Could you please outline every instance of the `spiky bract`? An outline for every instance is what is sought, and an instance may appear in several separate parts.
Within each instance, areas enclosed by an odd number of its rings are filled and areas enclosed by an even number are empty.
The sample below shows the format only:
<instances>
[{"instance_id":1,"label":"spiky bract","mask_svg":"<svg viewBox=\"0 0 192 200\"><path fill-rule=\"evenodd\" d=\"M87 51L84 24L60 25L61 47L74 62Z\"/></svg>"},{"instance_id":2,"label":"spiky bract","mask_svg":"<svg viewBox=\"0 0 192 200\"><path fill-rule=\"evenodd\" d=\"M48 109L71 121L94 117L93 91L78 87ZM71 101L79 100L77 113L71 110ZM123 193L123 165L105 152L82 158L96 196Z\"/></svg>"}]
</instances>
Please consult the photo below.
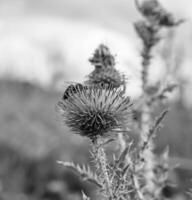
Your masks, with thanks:
<instances>
[{"instance_id":1,"label":"spiky bract","mask_svg":"<svg viewBox=\"0 0 192 200\"><path fill-rule=\"evenodd\" d=\"M125 84L124 76L118 72L115 68L110 68L112 69L104 68L106 69L99 70L95 69L88 77L89 78L88 81L86 81L87 84L92 85L97 85L109 87L109 86L113 88L117 88Z\"/></svg>"},{"instance_id":2,"label":"spiky bract","mask_svg":"<svg viewBox=\"0 0 192 200\"><path fill-rule=\"evenodd\" d=\"M69 94L67 99L63 100L63 98L58 104L60 112L63 117L65 123L75 132L83 136L86 136L92 139L96 138L98 136L106 136L109 132L123 129L129 121L131 117L131 107L130 98L124 96L124 94L120 88L110 89L107 87L86 86L80 89L77 87L75 93L74 91Z\"/></svg>"}]
</instances>

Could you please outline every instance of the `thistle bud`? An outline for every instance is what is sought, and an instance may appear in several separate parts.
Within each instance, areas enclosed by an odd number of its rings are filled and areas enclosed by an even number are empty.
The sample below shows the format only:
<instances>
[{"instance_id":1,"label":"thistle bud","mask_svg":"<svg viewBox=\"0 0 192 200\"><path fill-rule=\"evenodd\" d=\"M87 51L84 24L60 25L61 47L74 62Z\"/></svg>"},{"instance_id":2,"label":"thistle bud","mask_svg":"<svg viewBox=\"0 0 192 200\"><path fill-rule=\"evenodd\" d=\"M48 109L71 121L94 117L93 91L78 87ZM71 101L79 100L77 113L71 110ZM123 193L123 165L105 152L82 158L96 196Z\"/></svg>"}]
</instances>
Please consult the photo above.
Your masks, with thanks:
<instances>
[{"instance_id":1,"label":"thistle bud","mask_svg":"<svg viewBox=\"0 0 192 200\"><path fill-rule=\"evenodd\" d=\"M176 26L183 22L183 20L175 20L175 19L172 14L165 10L167 9L163 8L161 4L156 0L144 0L140 6L138 0L135 0L138 8L142 15L148 19L149 21L158 25L161 26L169 27Z\"/></svg>"},{"instance_id":2,"label":"thistle bud","mask_svg":"<svg viewBox=\"0 0 192 200\"><path fill-rule=\"evenodd\" d=\"M134 25L136 31L138 35L142 40L145 45L148 46L152 46L156 44L160 39L160 37L158 35L158 28L151 26L144 21L142 20L137 22Z\"/></svg>"},{"instance_id":3,"label":"thistle bud","mask_svg":"<svg viewBox=\"0 0 192 200\"><path fill-rule=\"evenodd\" d=\"M117 88L123 85L124 87L125 83L125 76L121 74L120 73L120 72L115 69L115 59L113 55L110 52L108 47L102 44L101 44L95 51L93 58L90 59L90 61L95 67L94 71L90 74L88 75L88 79L85 83L89 85L96 85L113 88Z\"/></svg>"}]
</instances>

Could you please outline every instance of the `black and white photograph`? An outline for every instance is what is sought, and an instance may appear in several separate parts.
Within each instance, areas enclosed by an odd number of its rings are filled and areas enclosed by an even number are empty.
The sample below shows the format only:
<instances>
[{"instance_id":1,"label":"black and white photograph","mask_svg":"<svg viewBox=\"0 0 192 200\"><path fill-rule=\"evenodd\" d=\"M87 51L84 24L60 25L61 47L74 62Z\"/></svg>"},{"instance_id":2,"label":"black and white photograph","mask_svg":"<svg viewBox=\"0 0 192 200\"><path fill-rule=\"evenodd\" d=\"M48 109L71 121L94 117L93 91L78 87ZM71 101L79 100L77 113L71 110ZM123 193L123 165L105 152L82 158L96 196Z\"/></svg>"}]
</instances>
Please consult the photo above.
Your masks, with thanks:
<instances>
[{"instance_id":1,"label":"black and white photograph","mask_svg":"<svg viewBox=\"0 0 192 200\"><path fill-rule=\"evenodd\" d=\"M188 0L0 0L0 200L192 200L192 1Z\"/></svg>"}]
</instances>

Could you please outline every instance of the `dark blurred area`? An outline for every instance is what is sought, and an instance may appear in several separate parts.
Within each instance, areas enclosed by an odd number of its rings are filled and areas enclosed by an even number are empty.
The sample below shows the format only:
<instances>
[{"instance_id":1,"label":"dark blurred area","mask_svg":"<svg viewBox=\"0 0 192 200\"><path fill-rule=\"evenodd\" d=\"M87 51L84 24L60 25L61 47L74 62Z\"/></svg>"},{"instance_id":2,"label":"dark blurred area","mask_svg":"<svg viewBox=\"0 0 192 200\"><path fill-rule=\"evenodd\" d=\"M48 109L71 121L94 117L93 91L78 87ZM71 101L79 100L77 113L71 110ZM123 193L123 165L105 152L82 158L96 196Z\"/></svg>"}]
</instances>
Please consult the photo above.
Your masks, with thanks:
<instances>
[{"instance_id":1,"label":"dark blurred area","mask_svg":"<svg viewBox=\"0 0 192 200\"><path fill-rule=\"evenodd\" d=\"M0 121L1 132L0 137L0 174L2 199L62 199L70 200L81 199L80 196L82 190L94 198L94 186L80 180L78 176L71 171L58 164L57 160L71 161L82 164L88 164L92 165L89 153L90 147L87 140L71 133L61 122L58 117L55 108L55 104L60 96L60 93L50 90L45 91L28 83L21 83L9 81L1 81L0 86L0 90L1 94L0 103L1 116ZM164 192L172 197L178 194L182 196L191 184L190 179L192 172L191 151L192 153L191 136L192 126L190 122L191 118L191 113L178 104L171 107L171 111L164 122L164 126L157 135L156 140L157 147L156 152L161 153L167 145L170 147L170 161L171 165L179 163L179 167L170 174L170 182L177 186L176 193L174 188L166 188Z\"/></svg>"},{"instance_id":2,"label":"dark blurred area","mask_svg":"<svg viewBox=\"0 0 192 200\"><path fill-rule=\"evenodd\" d=\"M5 81L1 81L0 88L2 95L0 99L1 111L1 115L2 117L0 121L1 126L0 147L0 174L2 199L76 199L80 199L80 195L82 190L89 194L94 188L86 183L81 181L77 175L72 172L65 169L56 162L59 160L67 160L82 163L82 164L88 162L89 158L88 151L89 146L82 138L69 134L67 128L63 127L61 120L58 119L56 112L55 105L60 95L59 93L51 91L45 91L28 83L20 83Z\"/></svg>"},{"instance_id":3,"label":"dark blurred area","mask_svg":"<svg viewBox=\"0 0 192 200\"><path fill-rule=\"evenodd\" d=\"M131 70L126 71L133 76L134 83L130 83L133 95L139 94L138 68L134 69L132 62L139 62L139 51L137 37L134 33L131 23L139 17L134 5L134 1L118 0L102 0L98 1L82 0L0 0L0 200L80 200L82 191L93 199L98 199L94 196L95 186L81 181L78 175L58 164L57 160L72 161L76 163L92 165L89 152L90 148L87 140L70 132L59 117L56 108L56 104L62 95L66 82L83 80L88 71L92 70L87 61L96 46L101 42L105 42L109 36L114 44L115 49L126 67L130 66ZM185 193L191 185L192 169L192 125L191 76L190 69L192 64L191 57L191 36L192 32L190 20L176 34L172 43L173 47L171 50L177 50L177 55L172 54L161 55L160 58L167 59L168 62L155 60L154 69L151 73L154 80L161 78L164 74L164 67L161 73L159 67L163 64L169 64L180 63L179 71L175 76L182 84L180 91L172 99L173 103L169 105L170 111L164 123L164 127L158 132L156 139L156 153L161 154L166 146L170 146L170 165L180 164L170 175L170 181L174 186L164 188L163 193L168 198L181 200L186 198ZM168 8L182 16L190 18L190 1L185 0L185 6L181 7L181 2L163 1ZM162 106L157 112L161 112ZM181 78L177 75L183 74ZM170 42L168 36L166 39ZM175 62L177 57L179 61ZM186 7L188 8L185 14Z\"/></svg>"}]
</instances>

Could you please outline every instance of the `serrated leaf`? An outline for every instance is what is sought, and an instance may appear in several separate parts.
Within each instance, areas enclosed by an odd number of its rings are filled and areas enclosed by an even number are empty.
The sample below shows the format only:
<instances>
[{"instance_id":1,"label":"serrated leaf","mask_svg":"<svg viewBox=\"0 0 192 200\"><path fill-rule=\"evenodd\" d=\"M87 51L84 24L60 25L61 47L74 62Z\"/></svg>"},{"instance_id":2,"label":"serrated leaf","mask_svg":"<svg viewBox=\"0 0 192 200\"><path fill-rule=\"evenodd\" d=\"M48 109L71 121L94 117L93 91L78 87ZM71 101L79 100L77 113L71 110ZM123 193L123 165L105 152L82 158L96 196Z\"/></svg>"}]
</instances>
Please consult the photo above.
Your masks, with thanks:
<instances>
[{"instance_id":1,"label":"serrated leaf","mask_svg":"<svg viewBox=\"0 0 192 200\"><path fill-rule=\"evenodd\" d=\"M117 165L119 165L124 162L125 162L127 154L129 153L131 148L133 144L133 142L130 142L124 150L123 150L118 159L116 162Z\"/></svg>"},{"instance_id":2,"label":"serrated leaf","mask_svg":"<svg viewBox=\"0 0 192 200\"><path fill-rule=\"evenodd\" d=\"M58 164L62 164L63 166L68 168L72 170L77 173L81 177L83 181L88 181L92 183L93 183L99 187L102 187L102 185L98 179L97 175L92 172L89 166L86 167L85 165L80 166L79 164L74 164L73 162L69 162L57 161Z\"/></svg>"}]
</instances>

